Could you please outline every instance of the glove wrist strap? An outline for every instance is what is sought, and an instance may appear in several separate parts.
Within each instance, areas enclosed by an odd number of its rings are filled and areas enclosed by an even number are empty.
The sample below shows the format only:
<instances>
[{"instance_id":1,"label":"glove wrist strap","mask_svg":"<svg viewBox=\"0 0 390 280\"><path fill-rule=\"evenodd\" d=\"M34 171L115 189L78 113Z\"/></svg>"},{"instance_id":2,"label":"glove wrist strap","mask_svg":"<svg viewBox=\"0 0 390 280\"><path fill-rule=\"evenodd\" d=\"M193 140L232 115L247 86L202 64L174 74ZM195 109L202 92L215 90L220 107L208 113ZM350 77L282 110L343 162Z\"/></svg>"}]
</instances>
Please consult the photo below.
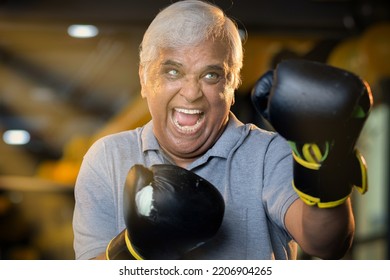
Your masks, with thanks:
<instances>
[{"instance_id":1,"label":"glove wrist strap","mask_svg":"<svg viewBox=\"0 0 390 280\"><path fill-rule=\"evenodd\" d=\"M127 229L126 228L125 240L126 246L131 255L137 260L143 260L143 259L136 251L132 245L131 241L130 241Z\"/></svg>"},{"instance_id":2,"label":"glove wrist strap","mask_svg":"<svg viewBox=\"0 0 390 280\"><path fill-rule=\"evenodd\" d=\"M109 260L142 260L143 258L137 253L135 249L131 243L130 238L129 240L127 229L125 229L119 234L110 241L106 249L106 259Z\"/></svg>"},{"instance_id":3,"label":"glove wrist strap","mask_svg":"<svg viewBox=\"0 0 390 280\"><path fill-rule=\"evenodd\" d=\"M343 204L351 194L354 187L363 195L367 190L367 167L363 157L356 149L352 155L342 164L335 161L319 164L306 161L293 152L294 164L294 178L292 184L294 189L302 200L308 205L312 206L316 206L320 208L331 208Z\"/></svg>"}]
</instances>

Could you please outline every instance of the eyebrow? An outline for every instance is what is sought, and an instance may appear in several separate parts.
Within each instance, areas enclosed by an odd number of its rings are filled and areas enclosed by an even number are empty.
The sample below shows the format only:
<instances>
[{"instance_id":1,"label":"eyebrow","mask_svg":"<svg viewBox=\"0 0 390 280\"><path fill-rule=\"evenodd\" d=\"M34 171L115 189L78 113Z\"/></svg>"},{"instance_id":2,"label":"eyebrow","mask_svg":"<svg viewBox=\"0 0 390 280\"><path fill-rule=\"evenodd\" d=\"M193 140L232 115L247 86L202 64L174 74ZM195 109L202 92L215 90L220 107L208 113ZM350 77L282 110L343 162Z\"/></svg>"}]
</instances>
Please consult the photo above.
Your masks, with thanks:
<instances>
[{"instance_id":1,"label":"eyebrow","mask_svg":"<svg viewBox=\"0 0 390 280\"><path fill-rule=\"evenodd\" d=\"M180 63L169 59L169 60L164 61L162 64L162 66L170 66L183 67L183 64ZM208 70L224 71L225 69L224 67L220 65L215 64L213 65L209 65L204 68Z\"/></svg>"},{"instance_id":2,"label":"eyebrow","mask_svg":"<svg viewBox=\"0 0 390 280\"><path fill-rule=\"evenodd\" d=\"M173 66L182 67L183 65L181 63L173 61L174 60L166 60L168 61L164 61L162 64L162 66Z\"/></svg>"}]
</instances>

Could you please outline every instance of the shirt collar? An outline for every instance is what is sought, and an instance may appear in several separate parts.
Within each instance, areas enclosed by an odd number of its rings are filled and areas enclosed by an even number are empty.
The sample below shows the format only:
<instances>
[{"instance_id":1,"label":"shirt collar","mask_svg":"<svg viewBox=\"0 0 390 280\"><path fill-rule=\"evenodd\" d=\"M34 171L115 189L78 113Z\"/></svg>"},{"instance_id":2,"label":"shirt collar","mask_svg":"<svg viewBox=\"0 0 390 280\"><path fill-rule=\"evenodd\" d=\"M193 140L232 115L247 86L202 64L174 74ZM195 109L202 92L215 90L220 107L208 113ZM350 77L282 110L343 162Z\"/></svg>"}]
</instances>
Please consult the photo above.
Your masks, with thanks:
<instances>
[{"instance_id":1,"label":"shirt collar","mask_svg":"<svg viewBox=\"0 0 390 280\"><path fill-rule=\"evenodd\" d=\"M153 132L153 123L154 122L150 121L144 126L141 136L142 142L142 151L145 152L149 150L160 150L160 146Z\"/></svg>"},{"instance_id":2,"label":"shirt collar","mask_svg":"<svg viewBox=\"0 0 390 280\"><path fill-rule=\"evenodd\" d=\"M233 113L229 113L229 120L227 125L224 131L220 137L217 141L209 150L205 155L206 157L215 156L225 158L227 158L230 153L235 147L237 142L241 139L243 131L240 127L243 128L245 127L241 121L239 121Z\"/></svg>"}]
</instances>

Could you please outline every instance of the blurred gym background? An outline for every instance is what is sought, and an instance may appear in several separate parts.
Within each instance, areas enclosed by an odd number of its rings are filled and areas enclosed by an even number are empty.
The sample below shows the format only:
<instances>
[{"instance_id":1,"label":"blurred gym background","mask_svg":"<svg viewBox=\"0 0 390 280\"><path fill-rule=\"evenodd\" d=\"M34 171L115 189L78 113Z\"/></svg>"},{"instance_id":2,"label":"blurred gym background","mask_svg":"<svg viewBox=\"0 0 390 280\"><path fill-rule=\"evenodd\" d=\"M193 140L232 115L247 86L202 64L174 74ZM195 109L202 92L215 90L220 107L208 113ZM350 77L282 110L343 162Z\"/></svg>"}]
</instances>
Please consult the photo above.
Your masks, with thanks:
<instances>
[{"instance_id":1,"label":"blurred gym background","mask_svg":"<svg viewBox=\"0 0 390 280\"><path fill-rule=\"evenodd\" d=\"M140 1L120 0L0 0L0 259L73 259L72 217L74 204L73 187L83 155L91 144L101 136L142 125L150 119L145 102L140 99L138 76L138 47L147 26L159 10L174 0L144 0ZM359 140L359 146L369 165L369 191L365 196L353 195L357 227L356 237L352 249L345 259L390 259L389 206L389 143L390 49L390 1L348 0L271 0L215 0L229 15L236 19L244 35L245 60L242 74L243 84L237 92L233 110L243 121L255 123L265 128L269 128L255 113L249 100L251 88L258 77L284 58L305 58L327 63L355 72L370 83L375 99L375 106ZM300 254L301 259L310 257Z\"/></svg>"}]
</instances>

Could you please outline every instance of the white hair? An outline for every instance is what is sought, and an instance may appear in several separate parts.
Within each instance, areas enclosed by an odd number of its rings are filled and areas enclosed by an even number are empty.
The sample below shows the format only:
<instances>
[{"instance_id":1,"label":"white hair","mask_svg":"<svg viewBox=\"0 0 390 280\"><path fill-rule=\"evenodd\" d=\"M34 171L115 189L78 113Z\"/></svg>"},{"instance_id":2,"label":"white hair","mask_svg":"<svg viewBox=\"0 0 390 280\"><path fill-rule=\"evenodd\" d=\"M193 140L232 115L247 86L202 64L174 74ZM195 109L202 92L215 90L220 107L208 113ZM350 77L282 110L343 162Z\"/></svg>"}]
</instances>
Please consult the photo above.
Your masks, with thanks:
<instances>
[{"instance_id":1,"label":"white hair","mask_svg":"<svg viewBox=\"0 0 390 280\"><path fill-rule=\"evenodd\" d=\"M145 78L150 63L158 57L159 50L163 48L177 48L195 45L209 39L216 39L221 40L226 43L226 48L228 48L230 57L228 64L232 81L232 87L237 88L241 82L240 77L240 72L243 62L243 53L241 39L236 23L226 15L221 9L214 5L200 0L185 0L176 2L159 12L149 26L144 35L143 40L140 46L140 64L144 69Z\"/></svg>"}]
</instances>

